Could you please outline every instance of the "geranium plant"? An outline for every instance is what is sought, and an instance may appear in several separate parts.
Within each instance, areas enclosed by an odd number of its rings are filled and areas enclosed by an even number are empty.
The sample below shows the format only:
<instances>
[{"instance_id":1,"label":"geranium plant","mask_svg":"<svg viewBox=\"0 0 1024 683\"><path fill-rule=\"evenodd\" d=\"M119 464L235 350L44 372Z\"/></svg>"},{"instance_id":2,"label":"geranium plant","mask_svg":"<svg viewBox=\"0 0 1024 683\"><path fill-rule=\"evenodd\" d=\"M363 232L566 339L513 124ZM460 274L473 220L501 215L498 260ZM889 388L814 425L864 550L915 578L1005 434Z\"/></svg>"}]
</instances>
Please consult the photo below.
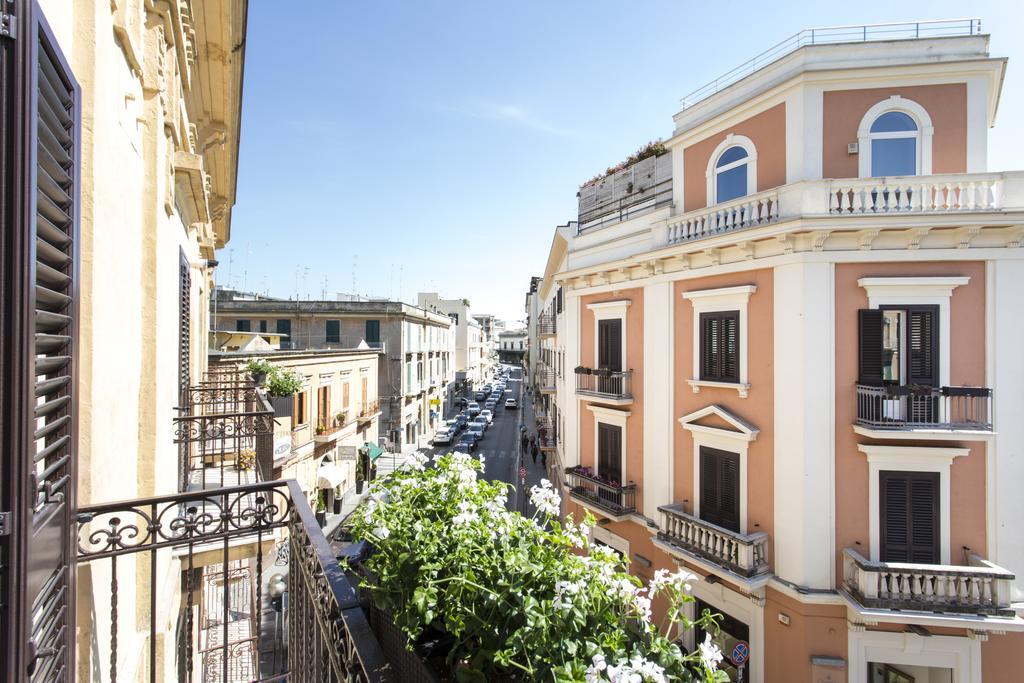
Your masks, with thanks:
<instances>
[{"instance_id":1,"label":"geranium plant","mask_svg":"<svg viewBox=\"0 0 1024 683\"><path fill-rule=\"evenodd\" d=\"M444 631L455 639L446 661L458 681L551 681L589 683L600 681L727 681L716 665L722 655L710 641L694 654L684 654L670 636L699 623L708 631L716 630L713 619L705 614L696 622L687 619L683 606L695 600L689 592L692 574L659 570L647 587L628 573L624 559L605 546L589 544L589 531L595 521L589 512L581 524L559 519L560 497L546 480L529 491L536 512L530 518L507 509L507 483L482 481L483 460L459 453L435 457L434 466L422 455L371 488L370 495L353 517L352 537L370 542L376 551L363 564L370 578L363 582L376 606L388 612L412 644L426 629ZM652 619L651 600L658 595L669 605L661 624Z\"/></svg>"}]
</instances>

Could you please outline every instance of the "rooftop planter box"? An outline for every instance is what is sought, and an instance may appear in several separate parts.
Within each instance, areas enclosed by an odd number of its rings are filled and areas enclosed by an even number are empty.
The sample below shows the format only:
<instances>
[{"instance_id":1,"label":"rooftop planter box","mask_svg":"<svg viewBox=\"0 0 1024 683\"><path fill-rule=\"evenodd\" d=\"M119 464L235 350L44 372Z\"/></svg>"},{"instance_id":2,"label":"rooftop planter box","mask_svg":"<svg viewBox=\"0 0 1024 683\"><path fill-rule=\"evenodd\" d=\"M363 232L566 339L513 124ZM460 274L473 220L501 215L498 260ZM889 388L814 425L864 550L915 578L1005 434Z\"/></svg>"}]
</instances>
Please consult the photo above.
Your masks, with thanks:
<instances>
[{"instance_id":1,"label":"rooftop planter box","mask_svg":"<svg viewBox=\"0 0 1024 683\"><path fill-rule=\"evenodd\" d=\"M578 231L581 232L631 218L670 205L672 201L672 177L671 154L662 153L642 159L586 184L580 188L578 206Z\"/></svg>"}]
</instances>

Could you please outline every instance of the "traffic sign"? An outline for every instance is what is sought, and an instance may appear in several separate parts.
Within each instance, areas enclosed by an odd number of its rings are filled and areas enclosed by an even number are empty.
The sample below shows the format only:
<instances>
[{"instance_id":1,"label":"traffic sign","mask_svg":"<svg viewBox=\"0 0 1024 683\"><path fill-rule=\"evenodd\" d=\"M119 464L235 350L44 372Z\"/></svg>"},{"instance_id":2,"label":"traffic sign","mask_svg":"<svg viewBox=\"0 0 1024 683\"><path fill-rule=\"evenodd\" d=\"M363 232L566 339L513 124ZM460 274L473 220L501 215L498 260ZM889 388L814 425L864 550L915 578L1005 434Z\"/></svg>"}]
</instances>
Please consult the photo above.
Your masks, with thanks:
<instances>
[{"instance_id":1,"label":"traffic sign","mask_svg":"<svg viewBox=\"0 0 1024 683\"><path fill-rule=\"evenodd\" d=\"M735 645L730 655L730 659L736 667L742 667L749 657L749 644L745 641L738 641Z\"/></svg>"},{"instance_id":2,"label":"traffic sign","mask_svg":"<svg viewBox=\"0 0 1024 683\"><path fill-rule=\"evenodd\" d=\"M528 471L526 467L521 467L519 471L519 474L521 478L525 479L528 475Z\"/></svg>"}]
</instances>

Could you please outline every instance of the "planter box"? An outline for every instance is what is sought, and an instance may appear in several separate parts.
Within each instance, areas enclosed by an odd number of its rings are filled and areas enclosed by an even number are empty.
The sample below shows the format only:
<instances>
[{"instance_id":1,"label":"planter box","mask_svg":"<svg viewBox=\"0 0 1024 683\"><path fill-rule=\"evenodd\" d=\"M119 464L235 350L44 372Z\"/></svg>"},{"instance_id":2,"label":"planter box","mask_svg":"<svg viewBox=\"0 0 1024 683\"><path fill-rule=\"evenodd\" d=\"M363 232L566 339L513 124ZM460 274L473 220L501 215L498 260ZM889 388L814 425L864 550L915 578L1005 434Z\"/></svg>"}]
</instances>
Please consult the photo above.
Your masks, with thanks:
<instances>
[{"instance_id":1,"label":"planter box","mask_svg":"<svg viewBox=\"0 0 1024 683\"><path fill-rule=\"evenodd\" d=\"M293 396L287 396L279 397L275 396L270 398L270 402L273 408L275 417L291 417L293 409Z\"/></svg>"}]
</instances>

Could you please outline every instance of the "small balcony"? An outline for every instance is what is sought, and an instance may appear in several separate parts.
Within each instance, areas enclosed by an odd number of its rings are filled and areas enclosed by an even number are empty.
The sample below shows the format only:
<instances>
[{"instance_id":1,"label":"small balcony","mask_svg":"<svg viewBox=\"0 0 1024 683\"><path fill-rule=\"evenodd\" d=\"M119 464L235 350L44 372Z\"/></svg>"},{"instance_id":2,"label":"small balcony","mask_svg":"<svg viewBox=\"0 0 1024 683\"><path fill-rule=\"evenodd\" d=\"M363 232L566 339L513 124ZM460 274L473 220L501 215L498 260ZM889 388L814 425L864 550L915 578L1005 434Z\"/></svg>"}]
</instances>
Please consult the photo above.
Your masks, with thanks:
<instances>
[{"instance_id":1,"label":"small balcony","mask_svg":"<svg viewBox=\"0 0 1024 683\"><path fill-rule=\"evenodd\" d=\"M543 338L555 336L557 332L556 316L552 313L543 313L538 317L537 328L537 333L540 338Z\"/></svg>"},{"instance_id":2,"label":"small balcony","mask_svg":"<svg viewBox=\"0 0 1024 683\"><path fill-rule=\"evenodd\" d=\"M862 435L878 438L912 438L926 435L930 438L962 438L966 435L974 434L985 437L992 434L992 390L984 387L957 387L905 386L879 386L857 385L857 414L855 430Z\"/></svg>"},{"instance_id":3,"label":"small balcony","mask_svg":"<svg viewBox=\"0 0 1024 683\"><path fill-rule=\"evenodd\" d=\"M620 371L579 367L575 371L576 381L576 396L590 399L596 399L601 402L616 405L627 405L633 402L632 387L631 389L632 370Z\"/></svg>"},{"instance_id":4,"label":"small balcony","mask_svg":"<svg viewBox=\"0 0 1024 683\"><path fill-rule=\"evenodd\" d=\"M537 386L541 393L551 394L556 392L556 374L550 367L542 363L537 370L536 377Z\"/></svg>"},{"instance_id":5,"label":"small balcony","mask_svg":"<svg viewBox=\"0 0 1024 683\"><path fill-rule=\"evenodd\" d=\"M618 482L604 480L589 468L580 466L565 469L565 476L570 497L578 503L602 515L617 521L624 519L636 511L636 484L632 483L624 485Z\"/></svg>"},{"instance_id":6,"label":"small balcony","mask_svg":"<svg viewBox=\"0 0 1024 683\"><path fill-rule=\"evenodd\" d=\"M1015 577L1013 573L973 554L969 555L967 566L882 562L868 561L855 550L848 548L844 550L844 588L859 605L866 609L912 611L1005 617L1013 618L1015 613L1011 606L1011 585Z\"/></svg>"},{"instance_id":7,"label":"small balcony","mask_svg":"<svg viewBox=\"0 0 1024 683\"><path fill-rule=\"evenodd\" d=\"M684 504L675 504L658 507L661 514L661 528L657 535L657 539L665 550L673 554L682 555L689 559L696 559L722 567L743 579L769 574L767 552L768 534L764 532L741 534L707 522L687 513Z\"/></svg>"},{"instance_id":8,"label":"small balcony","mask_svg":"<svg viewBox=\"0 0 1024 683\"><path fill-rule=\"evenodd\" d=\"M314 434L313 440L318 443L330 443L336 441L341 435L344 430L352 425L353 421L346 410L337 414L332 420L329 426L318 425Z\"/></svg>"},{"instance_id":9,"label":"small balcony","mask_svg":"<svg viewBox=\"0 0 1024 683\"><path fill-rule=\"evenodd\" d=\"M372 419L381 413L380 405L378 400L363 402L357 419L362 426L372 421Z\"/></svg>"},{"instance_id":10,"label":"small balcony","mask_svg":"<svg viewBox=\"0 0 1024 683\"><path fill-rule=\"evenodd\" d=\"M535 421L536 425L538 447L542 451L554 451L557 447L557 439L555 430L550 419L545 416L538 416Z\"/></svg>"}]
</instances>

